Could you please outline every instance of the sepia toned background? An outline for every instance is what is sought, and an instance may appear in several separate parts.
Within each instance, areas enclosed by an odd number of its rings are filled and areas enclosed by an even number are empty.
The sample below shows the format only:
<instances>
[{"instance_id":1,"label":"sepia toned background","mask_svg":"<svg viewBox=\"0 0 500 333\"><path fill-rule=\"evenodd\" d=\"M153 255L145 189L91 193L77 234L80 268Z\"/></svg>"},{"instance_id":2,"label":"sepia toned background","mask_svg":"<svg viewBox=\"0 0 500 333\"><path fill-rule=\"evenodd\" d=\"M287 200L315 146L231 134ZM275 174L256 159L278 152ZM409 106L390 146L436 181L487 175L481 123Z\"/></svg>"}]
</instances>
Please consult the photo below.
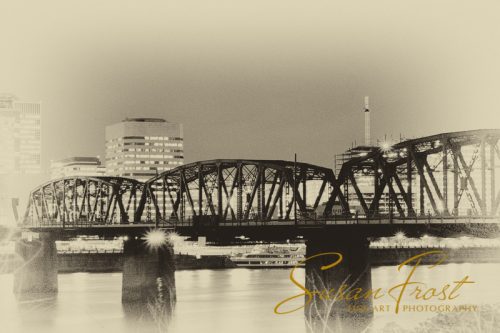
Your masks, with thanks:
<instances>
[{"instance_id":1,"label":"sepia toned background","mask_svg":"<svg viewBox=\"0 0 500 333\"><path fill-rule=\"evenodd\" d=\"M0 27L1 50L0 55L0 91L13 93L26 100L43 101L43 162L71 155L103 155L104 125L135 115L162 117L185 125L185 162L217 157L292 158L295 151L300 159L331 167L333 154L343 151L355 141L361 142L363 133L363 95L371 98L373 136L413 137L447 131L499 127L498 92L500 85L500 4L496 1L354 1L257 1L191 0L187 1L152 1L147 4L137 1L2 1Z\"/></svg>"},{"instance_id":2,"label":"sepia toned background","mask_svg":"<svg viewBox=\"0 0 500 333\"><path fill-rule=\"evenodd\" d=\"M65 0L28 1L1 0L0 5L0 93L15 94L21 101L40 102L42 111L41 174L0 174L0 191L8 192L7 209L11 215L11 198L20 198L19 212L23 211L29 191L50 178L49 162L75 156L105 156L105 127L127 118L144 117L161 118L183 125L183 157L185 163L215 158L279 159L292 160L297 152L298 160L333 168L335 155L363 142L364 120L364 96L370 96L372 139L396 141L446 132L500 127L499 97L500 83L500 5L498 1L429 1L386 0L376 1L223 0L150 1L110 0L69 1ZM206 270L177 273L180 300L172 332L245 330L254 331L266 328L278 332L304 331L303 313L287 318L272 314L272 304L295 290L288 279L288 271ZM61 293L56 304L27 311L11 295L12 275L0 275L1 294L8 295L0 300L0 326L10 331L69 331L140 331L142 323L130 326L119 301L121 275L115 273L75 274L60 274ZM454 278L475 271L478 283L464 302L494 304L500 292L493 273L498 271L498 263L448 265L436 275ZM386 286L399 281L394 266L373 269L374 285ZM400 317L378 316L378 326L395 325L400 328L417 322L413 312ZM424 314L418 321L428 319L433 314ZM490 312L498 314L498 305Z\"/></svg>"}]
</instances>

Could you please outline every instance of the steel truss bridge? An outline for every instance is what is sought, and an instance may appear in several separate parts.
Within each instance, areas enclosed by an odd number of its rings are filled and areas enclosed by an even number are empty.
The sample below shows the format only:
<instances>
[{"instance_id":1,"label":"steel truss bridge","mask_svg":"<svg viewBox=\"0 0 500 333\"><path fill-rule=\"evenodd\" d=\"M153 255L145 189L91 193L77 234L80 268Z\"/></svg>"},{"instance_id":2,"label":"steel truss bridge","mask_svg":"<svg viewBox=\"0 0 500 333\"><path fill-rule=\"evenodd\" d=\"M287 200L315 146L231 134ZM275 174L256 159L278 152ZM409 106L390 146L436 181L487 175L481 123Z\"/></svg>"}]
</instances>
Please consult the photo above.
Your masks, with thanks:
<instances>
[{"instance_id":1,"label":"steel truss bridge","mask_svg":"<svg viewBox=\"0 0 500 333\"><path fill-rule=\"evenodd\" d=\"M441 224L460 223L495 224L499 223L500 186L495 170L500 166L500 151L498 145L500 130L476 130L439 134L378 147L362 147L343 163L336 176L332 169L310 164L276 160L239 160L221 159L191 163L162 173L144 183L121 177L74 177L57 179L41 185L31 192L22 227L34 229L123 228L154 226L180 229L186 228L226 226L266 226L366 224Z\"/></svg>"}]
</instances>

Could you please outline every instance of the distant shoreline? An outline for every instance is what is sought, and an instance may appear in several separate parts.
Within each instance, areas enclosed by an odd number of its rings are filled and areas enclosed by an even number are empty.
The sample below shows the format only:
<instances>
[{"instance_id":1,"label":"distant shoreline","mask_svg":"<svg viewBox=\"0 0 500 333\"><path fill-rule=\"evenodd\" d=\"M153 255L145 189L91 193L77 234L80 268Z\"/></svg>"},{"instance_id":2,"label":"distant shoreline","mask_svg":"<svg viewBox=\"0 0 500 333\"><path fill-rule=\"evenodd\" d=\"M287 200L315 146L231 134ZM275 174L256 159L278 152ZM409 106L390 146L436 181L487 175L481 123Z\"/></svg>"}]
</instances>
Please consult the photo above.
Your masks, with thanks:
<instances>
[{"instance_id":1,"label":"distant shoreline","mask_svg":"<svg viewBox=\"0 0 500 333\"><path fill-rule=\"evenodd\" d=\"M455 249L445 248L376 248L370 249L370 256L372 267L383 266L394 266L400 264L403 260L425 251L443 251L449 255L444 264L451 263L500 263L500 248L496 247L475 247L473 248L459 248ZM121 272L123 264L122 252L108 253L62 253L58 254L59 273L90 272ZM183 254L175 254L176 270L216 269L239 268L230 259L228 255L204 255L197 257L193 255ZM0 273L11 273L22 264L21 259L15 254L4 254L0 256ZM432 255L425 258L422 264L431 264L436 260Z\"/></svg>"}]
</instances>

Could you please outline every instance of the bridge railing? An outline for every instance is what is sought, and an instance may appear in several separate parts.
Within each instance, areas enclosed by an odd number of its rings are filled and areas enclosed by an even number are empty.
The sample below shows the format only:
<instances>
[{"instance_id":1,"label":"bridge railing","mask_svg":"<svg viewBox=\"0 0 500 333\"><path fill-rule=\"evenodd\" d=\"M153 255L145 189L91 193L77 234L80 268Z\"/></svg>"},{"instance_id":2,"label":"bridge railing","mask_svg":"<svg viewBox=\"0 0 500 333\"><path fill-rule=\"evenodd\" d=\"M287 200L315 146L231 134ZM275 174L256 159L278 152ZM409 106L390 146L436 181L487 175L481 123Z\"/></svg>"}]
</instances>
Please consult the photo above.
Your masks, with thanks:
<instances>
[{"instance_id":1,"label":"bridge railing","mask_svg":"<svg viewBox=\"0 0 500 333\"><path fill-rule=\"evenodd\" d=\"M101 226L144 225L160 225L166 227L186 227L204 224L197 219L209 219L221 226L293 224L302 225L460 223L495 223L500 214L500 177L494 175L500 167L500 129L444 133L388 145L384 147L356 147L344 155L340 169L336 170L301 162L270 160L221 159L195 162L163 172L143 183L129 178L73 176L52 180L37 187L30 193L24 226L29 227L81 228ZM355 210L361 215L351 215Z\"/></svg>"},{"instance_id":2,"label":"bridge railing","mask_svg":"<svg viewBox=\"0 0 500 333\"><path fill-rule=\"evenodd\" d=\"M407 217L395 217L387 216L365 217L356 216L352 217L338 216L332 216L330 217L303 217L295 219L277 219L261 220L257 219L239 220L227 220L212 218L205 221L197 221L196 219L188 218L184 220L179 220L174 218L168 219L159 219L155 221L140 221L125 223L116 223L112 224L91 222L84 220L79 220L69 223L62 223L59 221L46 219L30 222L29 217L21 227L27 228L72 229L101 228L126 227L128 226L135 227L146 226L144 227L180 228L240 227L295 226L357 225L424 224L500 224L500 217L494 216L429 216Z\"/></svg>"}]
</instances>

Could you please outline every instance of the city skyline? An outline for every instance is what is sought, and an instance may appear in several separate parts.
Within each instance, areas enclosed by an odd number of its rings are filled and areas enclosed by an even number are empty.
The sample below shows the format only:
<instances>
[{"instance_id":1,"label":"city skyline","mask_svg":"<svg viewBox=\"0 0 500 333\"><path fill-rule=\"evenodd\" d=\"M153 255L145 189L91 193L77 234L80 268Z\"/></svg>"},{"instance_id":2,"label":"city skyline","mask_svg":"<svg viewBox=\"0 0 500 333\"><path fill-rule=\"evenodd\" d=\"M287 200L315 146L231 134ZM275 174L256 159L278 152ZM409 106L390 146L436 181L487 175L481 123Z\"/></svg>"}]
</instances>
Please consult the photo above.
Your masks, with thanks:
<instances>
[{"instance_id":1,"label":"city skyline","mask_svg":"<svg viewBox=\"0 0 500 333\"><path fill-rule=\"evenodd\" d=\"M106 332L207 333L284 332L288 333L470 331L478 328L500 332L500 290L497 286L500 258L500 40L500 1L410 0L307 1L297 0L82 1L50 0L32 2L0 0L0 150L0 286L2 297L2 332Z\"/></svg>"},{"instance_id":2,"label":"city skyline","mask_svg":"<svg viewBox=\"0 0 500 333\"><path fill-rule=\"evenodd\" d=\"M119 122L106 126L106 174L110 176L116 176L132 178L141 181L145 181L158 174L182 165L184 160L183 145L183 126L180 124L169 122L163 119L153 118L127 118Z\"/></svg>"},{"instance_id":3,"label":"city skyline","mask_svg":"<svg viewBox=\"0 0 500 333\"><path fill-rule=\"evenodd\" d=\"M51 175L51 179L56 179L64 177L77 176L106 176L106 169L99 157L89 157L75 156L62 159L56 160L51 161L50 170Z\"/></svg>"},{"instance_id":4,"label":"city skyline","mask_svg":"<svg viewBox=\"0 0 500 333\"><path fill-rule=\"evenodd\" d=\"M33 102L29 99L21 98L11 94L0 94L0 141L1 145L0 158L0 224L13 223L18 217L15 211L19 205L20 193L41 179L42 166L41 157L42 136L41 132L42 122L42 106L40 102ZM22 182L24 185L15 185Z\"/></svg>"},{"instance_id":5,"label":"city skyline","mask_svg":"<svg viewBox=\"0 0 500 333\"><path fill-rule=\"evenodd\" d=\"M498 3L490 2L486 5L441 3L429 11L425 4L414 4L410 12L401 2L388 1L392 14L376 4L323 4L308 6L295 2L263 4L228 3L220 0L213 6L198 2L187 4L161 4L155 10L131 5L116 13L113 1L98 11L95 3L73 8L57 1L25 7L15 2L5 2L1 7L11 14L0 23L2 38L7 46L0 56L0 91L11 92L31 100L42 100L44 107L44 168L48 167L48 160L71 156L104 156L103 127L129 117L154 117L185 124L186 162L216 158L275 158L291 160L295 151L301 160L332 167L334 155L363 140L363 97L370 95L372 114L372 137L417 137L441 132L498 127L497 92L500 85L500 73L497 20L491 13L498 12Z\"/></svg>"},{"instance_id":6,"label":"city skyline","mask_svg":"<svg viewBox=\"0 0 500 333\"><path fill-rule=\"evenodd\" d=\"M42 171L41 160L41 145L42 141L41 132L41 124L42 114L40 102L35 102L20 100L17 96L9 94L0 94L0 137L2 144L2 150L0 154L0 175L11 174L38 174Z\"/></svg>"}]
</instances>

